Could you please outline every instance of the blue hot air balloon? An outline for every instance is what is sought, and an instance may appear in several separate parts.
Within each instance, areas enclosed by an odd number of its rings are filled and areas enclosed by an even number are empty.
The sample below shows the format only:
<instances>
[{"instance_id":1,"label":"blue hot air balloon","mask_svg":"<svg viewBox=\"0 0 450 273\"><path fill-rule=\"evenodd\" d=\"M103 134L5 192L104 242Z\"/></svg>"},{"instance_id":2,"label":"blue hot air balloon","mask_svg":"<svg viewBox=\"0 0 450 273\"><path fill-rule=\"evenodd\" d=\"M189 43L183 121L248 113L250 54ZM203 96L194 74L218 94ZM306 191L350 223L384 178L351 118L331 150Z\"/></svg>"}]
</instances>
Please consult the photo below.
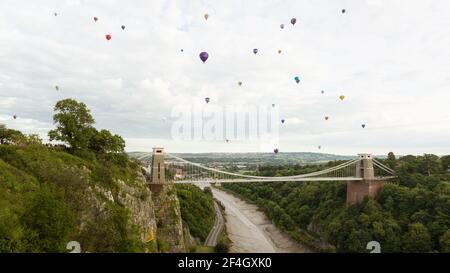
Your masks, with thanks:
<instances>
[{"instance_id":1,"label":"blue hot air balloon","mask_svg":"<svg viewBox=\"0 0 450 273\"><path fill-rule=\"evenodd\" d=\"M295 80L297 84L301 81L300 80L299 76L295 76L294 79Z\"/></svg>"},{"instance_id":2,"label":"blue hot air balloon","mask_svg":"<svg viewBox=\"0 0 450 273\"><path fill-rule=\"evenodd\" d=\"M258 53L258 49L256 47L254 50L253 48L253 53L256 54Z\"/></svg>"}]
</instances>

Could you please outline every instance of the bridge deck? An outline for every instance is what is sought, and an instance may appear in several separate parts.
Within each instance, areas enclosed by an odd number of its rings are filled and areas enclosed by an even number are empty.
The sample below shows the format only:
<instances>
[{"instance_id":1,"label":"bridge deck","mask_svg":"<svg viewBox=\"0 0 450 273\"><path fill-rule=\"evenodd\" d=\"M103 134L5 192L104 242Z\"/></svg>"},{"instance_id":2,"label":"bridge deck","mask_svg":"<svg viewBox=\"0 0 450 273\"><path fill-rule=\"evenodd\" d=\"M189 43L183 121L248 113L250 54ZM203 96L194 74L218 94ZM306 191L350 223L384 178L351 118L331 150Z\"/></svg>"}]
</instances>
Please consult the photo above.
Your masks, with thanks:
<instances>
[{"instance_id":1,"label":"bridge deck","mask_svg":"<svg viewBox=\"0 0 450 273\"><path fill-rule=\"evenodd\" d=\"M362 178L352 177L313 177L309 178L284 179L280 178L256 179L208 179L186 180L176 180L172 183L179 184L205 183L243 183L266 182L295 182L318 181L359 181L363 180ZM396 177L394 176L390 176L388 177L375 177L374 181L375 180L388 180Z\"/></svg>"}]
</instances>

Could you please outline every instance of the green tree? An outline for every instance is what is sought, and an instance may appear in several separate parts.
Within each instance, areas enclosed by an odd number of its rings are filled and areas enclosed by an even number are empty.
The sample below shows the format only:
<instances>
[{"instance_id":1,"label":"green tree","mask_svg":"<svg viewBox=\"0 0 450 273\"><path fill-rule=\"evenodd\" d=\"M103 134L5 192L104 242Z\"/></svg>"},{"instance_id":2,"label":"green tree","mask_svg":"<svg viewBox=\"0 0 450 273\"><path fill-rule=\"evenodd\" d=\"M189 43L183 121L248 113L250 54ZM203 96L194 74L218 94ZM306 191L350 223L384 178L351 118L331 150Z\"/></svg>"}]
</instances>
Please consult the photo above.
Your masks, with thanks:
<instances>
[{"instance_id":1,"label":"green tree","mask_svg":"<svg viewBox=\"0 0 450 273\"><path fill-rule=\"evenodd\" d=\"M432 176L430 175L433 174L439 173L439 172L441 168L441 164L438 156L430 154L425 154L420 158L421 160L421 167L422 173L427 174L428 176Z\"/></svg>"},{"instance_id":2,"label":"green tree","mask_svg":"<svg viewBox=\"0 0 450 273\"><path fill-rule=\"evenodd\" d=\"M445 155L447 156L442 156L440 160L441 160L442 168L444 172L448 171L450 167L450 155Z\"/></svg>"},{"instance_id":3,"label":"green tree","mask_svg":"<svg viewBox=\"0 0 450 273\"><path fill-rule=\"evenodd\" d=\"M432 248L431 238L429 234L428 230L423 224L419 223L414 223L409 226L409 230L404 236L403 243L404 241L403 251L408 252L429 252Z\"/></svg>"},{"instance_id":4,"label":"green tree","mask_svg":"<svg viewBox=\"0 0 450 273\"><path fill-rule=\"evenodd\" d=\"M448 229L440 238L439 240L441 251L442 252L450 253L450 229Z\"/></svg>"},{"instance_id":5,"label":"green tree","mask_svg":"<svg viewBox=\"0 0 450 273\"><path fill-rule=\"evenodd\" d=\"M22 218L23 223L26 228L25 234L25 238L28 244L26 250L33 252L64 252L71 231L73 231L74 219L74 213L68 208L63 199L56 194L47 189L42 189L31 201Z\"/></svg>"},{"instance_id":6,"label":"green tree","mask_svg":"<svg viewBox=\"0 0 450 273\"><path fill-rule=\"evenodd\" d=\"M93 135L89 143L89 148L94 151L101 153L115 153L124 152L125 142L121 136L117 135L112 135L109 131L104 129L98 132L97 130L93 129Z\"/></svg>"},{"instance_id":7,"label":"green tree","mask_svg":"<svg viewBox=\"0 0 450 273\"><path fill-rule=\"evenodd\" d=\"M386 163L391 169L395 169L397 165L397 161L395 156L393 152L389 152L388 155L387 160L386 158Z\"/></svg>"},{"instance_id":8,"label":"green tree","mask_svg":"<svg viewBox=\"0 0 450 273\"><path fill-rule=\"evenodd\" d=\"M216 253L228 253L229 251L229 245L223 242L218 242L214 249Z\"/></svg>"},{"instance_id":9,"label":"green tree","mask_svg":"<svg viewBox=\"0 0 450 273\"><path fill-rule=\"evenodd\" d=\"M24 137L24 135L19 131L11 129L6 128L6 126L2 124L0 124L0 144L14 143L19 141L23 139Z\"/></svg>"},{"instance_id":10,"label":"green tree","mask_svg":"<svg viewBox=\"0 0 450 273\"><path fill-rule=\"evenodd\" d=\"M57 102L54 108L55 113L53 119L56 126L56 130L51 130L48 134L51 141L55 140L64 142L69 144L74 151L86 149L89 145L89 141L95 131L92 126L95 121L86 105L73 99L66 99Z\"/></svg>"}]
</instances>

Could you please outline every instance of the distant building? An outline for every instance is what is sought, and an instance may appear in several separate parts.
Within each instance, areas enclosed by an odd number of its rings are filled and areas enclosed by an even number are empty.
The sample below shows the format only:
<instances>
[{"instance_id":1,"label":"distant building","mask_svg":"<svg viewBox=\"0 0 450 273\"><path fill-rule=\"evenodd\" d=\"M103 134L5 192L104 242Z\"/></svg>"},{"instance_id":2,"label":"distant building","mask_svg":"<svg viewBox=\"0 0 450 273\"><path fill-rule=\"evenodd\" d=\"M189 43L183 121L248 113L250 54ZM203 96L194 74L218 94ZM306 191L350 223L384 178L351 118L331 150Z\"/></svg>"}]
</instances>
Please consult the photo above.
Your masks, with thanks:
<instances>
[{"instance_id":1,"label":"distant building","mask_svg":"<svg viewBox=\"0 0 450 273\"><path fill-rule=\"evenodd\" d=\"M182 169L177 168L176 170L175 168L175 174L174 178L177 179L183 179L184 177Z\"/></svg>"}]
</instances>

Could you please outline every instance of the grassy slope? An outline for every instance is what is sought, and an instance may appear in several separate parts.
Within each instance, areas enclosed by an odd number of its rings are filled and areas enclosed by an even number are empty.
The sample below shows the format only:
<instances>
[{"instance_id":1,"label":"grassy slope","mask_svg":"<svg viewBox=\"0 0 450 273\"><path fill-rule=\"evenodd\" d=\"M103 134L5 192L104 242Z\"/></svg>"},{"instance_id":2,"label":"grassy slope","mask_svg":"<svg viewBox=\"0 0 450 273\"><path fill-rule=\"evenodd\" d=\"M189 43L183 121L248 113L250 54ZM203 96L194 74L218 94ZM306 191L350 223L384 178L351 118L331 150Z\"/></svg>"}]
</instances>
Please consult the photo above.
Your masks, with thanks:
<instances>
[{"instance_id":1,"label":"grassy slope","mask_svg":"<svg viewBox=\"0 0 450 273\"><path fill-rule=\"evenodd\" d=\"M129 216L127 210L114 202L107 202L105 212L96 219L91 219L87 222L81 217L94 208L86 198L86 192L89 187L100 186L117 194L117 180L121 180L130 186L136 187L135 179L138 166L122 156L113 156L103 157L92 155L85 158L74 156L64 151L52 149L38 144L24 147L0 145L0 252L65 252L65 245L72 238L94 243L90 245L91 251L141 251L142 249L134 235L126 234L133 229L129 223ZM95 244L99 239L94 237L100 234L110 236L111 243L105 245ZM88 227L81 230L82 223Z\"/></svg>"}]
</instances>

